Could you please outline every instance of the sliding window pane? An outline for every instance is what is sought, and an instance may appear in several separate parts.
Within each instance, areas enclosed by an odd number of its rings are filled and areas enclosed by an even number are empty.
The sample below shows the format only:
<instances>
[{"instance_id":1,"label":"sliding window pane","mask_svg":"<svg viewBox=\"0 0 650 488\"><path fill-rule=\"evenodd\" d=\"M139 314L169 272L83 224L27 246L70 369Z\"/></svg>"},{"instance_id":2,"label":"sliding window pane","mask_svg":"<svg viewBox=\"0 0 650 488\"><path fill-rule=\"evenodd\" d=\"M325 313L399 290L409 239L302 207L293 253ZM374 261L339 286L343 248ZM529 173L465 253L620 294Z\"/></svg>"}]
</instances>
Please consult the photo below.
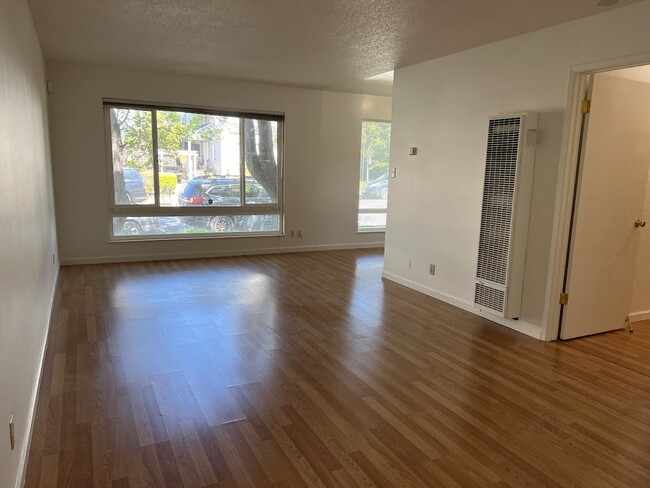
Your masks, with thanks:
<instances>
[{"instance_id":1,"label":"sliding window pane","mask_svg":"<svg viewBox=\"0 0 650 488\"><path fill-rule=\"evenodd\" d=\"M245 199L246 205L265 204L274 204L278 202L278 125L276 121L250 119L243 119L245 151L246 182Z\"/></svg>"},{"instance_id":2,"label":"sliding window pane","mask_svg":"<svg viewBox=\"0 0 650 488\"><path fill-rule=\"evenodd\" d=\"M212 235L244 234L249 233L277 233L280 229L280 220L279 215L222 215L200 216L167 216L113 217L113 235L117 237L160 236Z\"/></svg>"},{"instance_id":3,"label":"sliding window pane","mask_svg":"<svg viewBox=\"0 0 650 488\"><path fill-rule=\"evenodd\" d=\"M358 226L359 230L369 232L374 230L379 231L385 230L387 217L387 213L364 213L360 212L358 216Z\"/></svg>"},{"instance_id":4,"label":"sliding window pane","mask_svg":"<svg viewBox=\"0 0 650 488\"><path fill-rule=\"evenodd\" d=\"M362 138L360 158L360 183L358 231L381 231L385 229L386 213L381 211L387 209L391 128L390 122L364 121L362 125Z\"/></svg>"},{"instance_id":5,"label":"sliding window pane","mask_svg":"<svg viewBox=\"0 0 650 488\"><path fill-rule=\"evenodd\" d=\"M241 205L241 184L240 119L235 117L219 116L176 111L157 111L160 202L162 206L224 206L229 207Z\"/></svg>"},{"instance_id":6,"label":"sliding window pane","mask_svg":"<svg viewBox=\"0 0 650 488\"><path fill-rule=\"evenodd\" d=\"M123 108L110 108L111 144L114 191L114 204L119 205L137 205L154 203L153 176L152 120L150 111L138 110Z\"/></svg>"}]
</instances>

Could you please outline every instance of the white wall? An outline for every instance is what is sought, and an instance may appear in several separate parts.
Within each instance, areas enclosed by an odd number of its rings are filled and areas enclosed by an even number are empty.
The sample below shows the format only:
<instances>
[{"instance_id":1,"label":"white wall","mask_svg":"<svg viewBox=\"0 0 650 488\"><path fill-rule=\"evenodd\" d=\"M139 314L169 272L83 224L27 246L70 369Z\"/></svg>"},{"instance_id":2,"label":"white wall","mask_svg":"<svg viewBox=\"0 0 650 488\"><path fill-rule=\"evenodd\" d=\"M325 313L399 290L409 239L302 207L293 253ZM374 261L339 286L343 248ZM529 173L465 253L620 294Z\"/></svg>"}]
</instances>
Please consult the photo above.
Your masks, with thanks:
<instances>
[{"instance_id":1,"label":"white wall","mask_svg":"<svg viewBox=\"0 0 650 488\"><path fill-rule=\"evenodd\" d=\"M519 322L503 321L510 326L537 336L544 317L546 287L559 165L571 68L577 65L650 51L650 33L647 20L650 16L650 1L397 70L395 74L391 160L399 175L390 184L388 226L386 241L385 276L463 307L472 308L486 145L487 121L490 116L525 111L540 112L536 165L521 317ZM419 146L418 156L407 157L408 146ZM429 263L436 263L436 276L428 275ZM412 269L406 270L405 262L412 259Z\"/></svg>"},{"instance_id":2,"label":"white wall","mask_svg":"<svg viewBox=\"0 0 650 488\"><path fill-rule=\"evenodd\" d=\"M212 255L315 246L359 246L383 242L383 234L358 234L356 222L361 124L363 118L390 117L391 99L387 97L364 96L167 74L123 70L79 64L49 63L48 78L54 85L54 93L50 95L50 117L52 129L52 152L60 254L62 263L72 263L182 256ZM102 98L195 105L219 108L285 112L285 203L286 229L302 230L303 239L270 237L109 243L107 177Z\"/></svg>"},{"instance_id":3,"label":"white wall","mask_svg":"<svg viewBox=\"0 0 650 488\"><path fill-rule=\"evenodd\" d=\"M7 487L17 484L24 464L43 350L46 338L57 269L55 235L47 122L44 67L40 47L25 0L3 0L0 4L0 172L0 193L2 200L0 209L0 486ZM15 419L17 448L11 452L8 440L8 423L11 413Z\"/></svg>"},{"instance_id":4,"label":"white wall","mask_svg":"<svg viewBox=\"0 0 650 488\"><path fill-rule=\"evenodd\" d=\"M323 166L331 168L327 173L327 180L322 182L314 181L312 189L318 201L329 202L330 210L321 214L312 231L317 231L317 227L322 225L331 229L351 229L356 232L358 223L357 214L359 195L359 166L362 118L381 120L391 120L391 102L386 103L386 97L373 97L331 92L323 92L321 118L321 144L320 151ZM384 233L369 235L380 236L383 242ZM354 177L351 170L356 170Z\"/></svg>"}]
</instances>

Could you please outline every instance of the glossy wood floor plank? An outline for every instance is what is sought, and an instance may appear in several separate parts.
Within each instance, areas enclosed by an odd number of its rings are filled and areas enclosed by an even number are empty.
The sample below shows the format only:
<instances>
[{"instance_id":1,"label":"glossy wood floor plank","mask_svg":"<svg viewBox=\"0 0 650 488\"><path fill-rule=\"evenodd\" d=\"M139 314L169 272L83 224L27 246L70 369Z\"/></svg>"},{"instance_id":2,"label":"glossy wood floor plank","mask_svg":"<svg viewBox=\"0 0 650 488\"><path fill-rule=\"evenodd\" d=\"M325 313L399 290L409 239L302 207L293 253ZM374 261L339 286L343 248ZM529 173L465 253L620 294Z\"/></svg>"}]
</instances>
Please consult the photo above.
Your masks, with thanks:
<instances>
[{"instance_id":1,"label":"glossy wood floor plank","mask_svg":"<svg viewBox=\"0 0 650 488\"><path fill-rule=\"evenodd\" d=\"M26 480L26 486L115 487L521 487L650 487L650 324L637 324L635 333L618 332L562 343L543 344L436 300L381 279L383 259L379 251L365 250L250 257L66 267L61 270L41 385Z\"/></svg>"}]
</instances>

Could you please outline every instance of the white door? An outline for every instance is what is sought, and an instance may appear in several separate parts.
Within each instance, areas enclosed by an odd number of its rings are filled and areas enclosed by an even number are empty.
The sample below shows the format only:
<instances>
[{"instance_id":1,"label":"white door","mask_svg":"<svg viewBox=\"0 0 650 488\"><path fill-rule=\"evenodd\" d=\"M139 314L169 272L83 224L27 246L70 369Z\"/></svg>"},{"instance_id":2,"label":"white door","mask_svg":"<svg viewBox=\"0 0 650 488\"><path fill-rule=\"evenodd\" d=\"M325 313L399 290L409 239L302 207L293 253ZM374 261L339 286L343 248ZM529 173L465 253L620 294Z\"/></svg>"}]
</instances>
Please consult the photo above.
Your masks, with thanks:
<instances>
[{"instance_id":1,"label":"white door","mask_svg":"<svg viewBox=\"0 0 650 488\"><path fill-rule=\"evenodd\" d=\"M635 219L644 219L643 211L650 154L650 85L614 77L608 74L596 74L593 79L591 111L588 116L579 175L579 186L576 202L566 288L569 303L564 306L560 337L568 339L623 328L630 307L637 248L641 232L650 232L650 227L634 227Z\"/></svg>"}]
</instances>

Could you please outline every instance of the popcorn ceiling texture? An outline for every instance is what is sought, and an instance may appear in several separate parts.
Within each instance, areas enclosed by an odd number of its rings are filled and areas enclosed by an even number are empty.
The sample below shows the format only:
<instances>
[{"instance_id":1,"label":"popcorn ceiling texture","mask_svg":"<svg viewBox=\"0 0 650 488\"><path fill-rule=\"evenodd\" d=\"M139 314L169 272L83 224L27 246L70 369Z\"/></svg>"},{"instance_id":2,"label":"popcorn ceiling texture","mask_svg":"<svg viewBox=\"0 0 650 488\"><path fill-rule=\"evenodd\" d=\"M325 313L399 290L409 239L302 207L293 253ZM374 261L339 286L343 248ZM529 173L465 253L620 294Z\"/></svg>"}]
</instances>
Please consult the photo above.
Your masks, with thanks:
<instances>
[{"instance_id":1,"label":"popcorn ceiling texture","mask_svg":"<svg viewBox=\"0 0 650 488\"><path fill-rule=\"evenodd\" d=\"M381 82L359 83L366 78L390 70L603 11L590 0L452 0L103 0L29 0L36 27L47 59L83 62L189 73L326 89L361 91L387 89ZM629 5L637 0L622 0L617 6Z\"/></svg>"}]
</instances>

